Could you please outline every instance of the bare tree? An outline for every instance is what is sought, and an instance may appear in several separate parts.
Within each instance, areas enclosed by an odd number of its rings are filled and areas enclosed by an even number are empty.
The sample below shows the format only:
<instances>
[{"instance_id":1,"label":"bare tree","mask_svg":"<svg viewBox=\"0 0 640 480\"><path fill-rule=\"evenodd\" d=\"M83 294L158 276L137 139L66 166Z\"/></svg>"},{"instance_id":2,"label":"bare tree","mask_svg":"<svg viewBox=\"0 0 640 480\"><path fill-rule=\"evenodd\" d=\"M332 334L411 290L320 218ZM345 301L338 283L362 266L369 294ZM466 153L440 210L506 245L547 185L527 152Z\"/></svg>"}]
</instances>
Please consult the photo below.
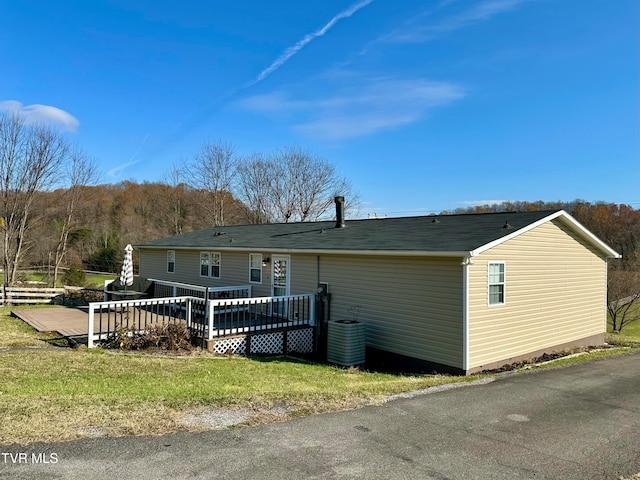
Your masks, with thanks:
<instances>
[{"instance_id":1,"label":"bare tree","mask_svg":"<svg viewBox=\"0 0 640 480\"><path fill-rule=\"evenodd\" d=\"M632 323L640 320L640 262L636 259L631 269L626 270L613 268L609 267L607 278L607 308L612 327L613 333L620 333L622 329Z\"/></svg>"},{"instance_id":2,"label":"bare tree","mask_svg":"<svg viewBox=\"0 0 640 480\"><path fill-rule=\"evenodd\" d=\"M170 221L172 228L172 234L177 235L183 233L184 229L185 215L185 197L184 168L179 164L173 164L165 176L165 182L169 187L168 192L169 200L171 204L169 209Z\"/></svg>"},{"instance_id":3,"label":"bare tree","mask_svg":"<svg viewBox=\"0 0 640 480\"><path fill-rule=\"evenodd\" d=\"M314 221L333 213L333 199L338 194L349 198L348 208L353 208L357 203L357 199L350 184L337 174L335 167L327 161L317 157L302 149L296 147L292 147L276 152L266 159L257 153L245 160L238 165L238 183L240 187L240 195L246 204L254 221L258 223L275 222Z\"/></svg>"},{"instance_id":4,"label":"bare tree","mask_svg":"<svg viewBox=\"0 0 640 480\"><path fill-rule=\"evenodd\" d=\"M209 217L210 222L215 226L223 225L225 221L225 202L233 188L233 184L236 168L236 158L232 148L229 144L219 142L215 143L205 142L198 153L194 157L192 161L186 164L184 170L186 178L191 185L205 194L205 200L201 206Z\"/></svg>"},{"instance_id":5,"label":"bare tree","mask_svg":"<svg viewBox=\"0 0 640 480\"><path fill-rule=\"evenodd\" d=\"M70 149L66 139L59 134L43 126L27 126L22 116L12 113L0 115L0 214L2 218L3 241L2 246L2 258L5 275L5 285L15 283L17 270L24 251L28 248L27 235L33 201L38 192L50 188L53 184L60 166L67 158Z\"/></svg>"},{"instance_id":6,"label":"bare tree","mask_svg":"<svg viewBox=\"0 0 640 480\"><path fill-rule=\"evenodd\" d=\"M250 223L271 223L276 216L274 209L274 204L272 184L273 170L273 165L261 155L256 153L246 158L237 164L238 188L240 198L244 201L247 211L247 218Z\"/></svg>"},{"instance_id":7,"label":"bare tree","mask_svg":"<svg viewBox=\"0 0 640 480\"><path fill-rule=\"evenodd\" d=\"M97 182L98 178L98 170L96 162L88 157L81 150L76 150L71 153L69 162L66 169L66 175L69 180L69 187L63 193L62 200L65 205L64 215L61 221L57 222L59 233L55 252L54 265L53 285L56 287L60 268L66 255L69 242L69 236L76 224L76 215L79 207L88 200L88 196L90 192L86 187Z\"/></svg>"}]
</instances>

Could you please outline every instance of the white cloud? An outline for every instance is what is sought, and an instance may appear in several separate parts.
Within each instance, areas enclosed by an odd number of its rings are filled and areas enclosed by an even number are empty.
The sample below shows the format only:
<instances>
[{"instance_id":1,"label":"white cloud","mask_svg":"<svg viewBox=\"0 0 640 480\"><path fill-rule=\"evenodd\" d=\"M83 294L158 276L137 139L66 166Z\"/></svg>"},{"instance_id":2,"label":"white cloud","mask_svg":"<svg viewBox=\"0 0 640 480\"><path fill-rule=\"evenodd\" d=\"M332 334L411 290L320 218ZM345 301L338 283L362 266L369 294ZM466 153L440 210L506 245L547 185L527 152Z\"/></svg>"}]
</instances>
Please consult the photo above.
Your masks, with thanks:
<instances>
[{"instance_id":1,"label":"white cloud","mask_svg":"<svg viewBox=\"0 0 640 480\"><path fill-rule=\"evenodd\" d=\"M417 79L378 78L361 81L346 88L342 88L338 94L330 97L303 100L293 99L281 92L252 96L238 103L242 108L280 116L291 116L296 130L308 136L327 139L339 139L365 135L415 122L427 115L431 109L448 104L463 97L465 93L463 88L454 84Z\"/></svg>"},{"instance_id":2,"label":"white cloud","mask_svg":"<svg viewBox=\"0 0 640 480\"><path fill-rule=\"evenodd\" d=\"M19 114L23 118L25 123L29 125L42 125L61 128L65 131L72 132L76 131L80 123L77 118L67 112L56 107L38 104L26 105L14 100L9 100L0 102L0 111L15 113Z\"/></svg>"},{"instance_id":3,"label":"white cloud","mask_svg":"<svg viewBox=\"0 0 640 480\"><path fill-rule=\"evenodd\" d=\"M397 43L419 43L428 41L444 33L454 31L475 23L488 20L496 15L513 10L522 4L533 0L485 0L462 12L436 23L430 24L407 25L402 29L385 36L384 40ZM452 2L446 2L440 5L442 7ZM418 18L425 16L421 15Z\"/></svg>"}]
</instances>

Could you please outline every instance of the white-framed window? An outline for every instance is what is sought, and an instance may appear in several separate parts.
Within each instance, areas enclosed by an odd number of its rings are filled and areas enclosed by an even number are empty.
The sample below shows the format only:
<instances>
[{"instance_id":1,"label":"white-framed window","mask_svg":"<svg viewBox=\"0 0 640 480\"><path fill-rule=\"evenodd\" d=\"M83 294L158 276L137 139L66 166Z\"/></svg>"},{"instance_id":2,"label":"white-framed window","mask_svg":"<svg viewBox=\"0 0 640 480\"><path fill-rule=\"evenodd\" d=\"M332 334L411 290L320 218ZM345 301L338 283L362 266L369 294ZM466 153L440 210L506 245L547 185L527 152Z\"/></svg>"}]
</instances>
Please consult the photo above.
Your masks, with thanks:
<instances>
[{"instance_id":1,"label":"white-framed window","mask_svg":"<svg viewBox=\"0 0 640 480\"><path fill-rule=\"evenodd\" d=\"M211 261L209 252L200 252L200 276L208 277L209 275L209 269Z\"/></svg>"},{"instance_id":2,"label":"white-framed window","mask_svg":"<svg viewBox=\"0 0 640 480\"><path fill-rule=\"evenodd\" d=\"M249 257L250 283L262 283L262 254L257 254L251 253Z\"/></svg>"},{"instance_id":3,"label":"white-framed window","mask_svg":"<svg viewBox=\"0 0 640 480\"><path fill-rule=\"evenodd\" d=\"M210 276L214 278L220 278L221 262L221 254L218 252L211 252L211 269Z\"/></svg>"},{"instance_id":4,"label":"white-framed window","mask_svg":"<svg viewBox=\"0 0 640 480\"><path fill-rule=\"evenodd\" d=\"M168 250L167 253L167 273L175 273L175 251L173 250Z\"/></svg>"},{"instance_id":5,"label":"white-framed window","mask_svg":"<svg viewBox=\"0 0 640 480\"><path fill-rule=\"evenodd\" d=\"M200 276L216 278L220 278L221 258L221 254L218 252L200 252Z\"/></svg>"},{"instance_id":6,"label":"white-framed window","mask_svg":"<svg viewBox=\"0 0 640 480\"><path fill-rule=\"evenodd\" d=\"M488 305L501 305L505 304L506 292L505 293L506 281L506 267L505 262L501 261L497 262L488 262Z\"/></svg>"}]
</instances>

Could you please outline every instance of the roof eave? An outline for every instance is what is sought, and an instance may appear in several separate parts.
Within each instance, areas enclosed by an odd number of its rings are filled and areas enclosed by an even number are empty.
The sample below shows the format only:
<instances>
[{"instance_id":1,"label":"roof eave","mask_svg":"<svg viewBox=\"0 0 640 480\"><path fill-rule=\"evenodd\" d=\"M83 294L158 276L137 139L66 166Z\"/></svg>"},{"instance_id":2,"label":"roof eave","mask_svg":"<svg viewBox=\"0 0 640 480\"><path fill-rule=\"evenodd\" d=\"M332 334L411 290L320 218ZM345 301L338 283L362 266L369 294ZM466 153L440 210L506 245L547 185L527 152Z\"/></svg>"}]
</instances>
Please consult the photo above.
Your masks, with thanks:
<instances>
[{"instance_id":1,"label":"roof eave","mask_svg":"<svg viewBox=\"0 0 640 480\"><path fill-rule=\"evenodd\" d=\"M330 254L341 255L382 256L403 256L426 257L448 257L463 258L474 254L469 251L427 251L405 250L360 250L338 249L291 249L260 247L228 247L212 246L208 247L198 246L177 246L135 245L135 249L174 250L215 250L237 252L257 251L286 254L305 254L326 255Z\"/></svg>"},{"instance_id":2,"label":"roof eave","mask_svg":"<svg viewBox=\"0 0 640 480\"><path fill-rule=\"evenodd\" d=\"M481 246L471 252L472 256L478 255L490 249L514 238L535 228L544 223L560 217L568 222L574 230L585 238L608 258L621 258L622 256L597 237L564 210L559 210L510 234Z\"/></svg>"}]
</instances>

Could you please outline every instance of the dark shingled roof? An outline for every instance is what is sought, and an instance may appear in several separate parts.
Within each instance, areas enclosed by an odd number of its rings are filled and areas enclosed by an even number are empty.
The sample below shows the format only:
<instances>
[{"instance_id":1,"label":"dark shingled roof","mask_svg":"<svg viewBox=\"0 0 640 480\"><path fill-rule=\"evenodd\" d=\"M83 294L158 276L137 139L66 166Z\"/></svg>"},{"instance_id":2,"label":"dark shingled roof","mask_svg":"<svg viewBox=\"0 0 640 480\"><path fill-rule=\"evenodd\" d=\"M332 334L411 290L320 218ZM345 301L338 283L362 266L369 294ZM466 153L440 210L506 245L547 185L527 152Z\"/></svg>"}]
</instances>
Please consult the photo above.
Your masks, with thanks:
<instances>
[{"instance_id":1,"label":"dark shingled roof","mask_svg":"<svg viewBox=\"0 0 640 480\"><path fill-rule=\"evenodd\" d=\"M346 228L335 228L335 221L228 226L209 228L139 244L137 248L159 248L230 249L279 251L394 252L422 252L426 254L440 254L469 252L513 233L557 212L547 211L449 215L353 220L346 220Z\"/></svg>"}]
</instances>

